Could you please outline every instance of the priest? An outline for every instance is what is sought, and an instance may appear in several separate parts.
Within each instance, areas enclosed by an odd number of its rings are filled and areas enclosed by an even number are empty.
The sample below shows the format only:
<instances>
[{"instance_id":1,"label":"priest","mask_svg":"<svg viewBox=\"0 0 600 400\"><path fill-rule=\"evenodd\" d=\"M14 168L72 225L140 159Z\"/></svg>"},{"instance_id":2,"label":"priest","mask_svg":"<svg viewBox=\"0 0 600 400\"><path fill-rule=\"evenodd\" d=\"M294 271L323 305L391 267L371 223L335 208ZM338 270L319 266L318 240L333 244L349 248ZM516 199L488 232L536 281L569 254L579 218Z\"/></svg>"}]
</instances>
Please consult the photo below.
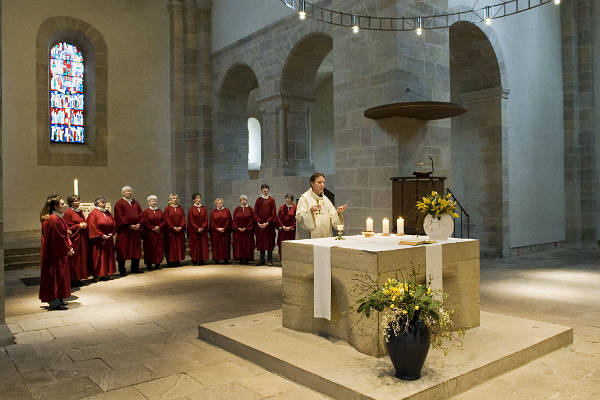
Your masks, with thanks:
<instances>
[{"instance_id":1,"label":"priest","mask_svg":"<svg viewBox=\"0 0 600 400\"><path fill-rule=\"evenodd\" d=\"M142 232L141 227L142 209L140 205L132 196L133 192L131 186L124 186L121 191L123 197L115 203L114 209L116 230L116 248L118 267L121 276L126 276L125 264L126 260L131 260L131 273L143 273L139 268L139 262L141 255L141 236Z\"/></svg>"},{"instance_id":2,"label":"priest","mask_svg":"<svg viewBox=\"0 0 600 400\"><path fill-rule=\"evenodd\" d=\"M297 223L296 228L296 239L317 238L332 237L332 227L339 225L343 225L343 213L347 207L346 203L336 209L332 203L324 194L325 182L325 178L323 174L319 172L315 172L310 179L310 187L299 199L295 218Z\"/></svg>"},{"instance_id":3,"label":"priest","mask_svg":"<svg viewBox=\"0 0 600 400\"><path fill-rule=\"evenodd\" d=\"M269 194L270 189L268 184L263 183L261 186L261 196L256 199L254 209L254 214L256 225L255 234L256 232L256 247L260 254L260 259L258 265L265 265L265 252L267 252L267 261L268 265L272 266L272 253L275 246L276 205L275 201Z\"/></svg>"}]
</instances>

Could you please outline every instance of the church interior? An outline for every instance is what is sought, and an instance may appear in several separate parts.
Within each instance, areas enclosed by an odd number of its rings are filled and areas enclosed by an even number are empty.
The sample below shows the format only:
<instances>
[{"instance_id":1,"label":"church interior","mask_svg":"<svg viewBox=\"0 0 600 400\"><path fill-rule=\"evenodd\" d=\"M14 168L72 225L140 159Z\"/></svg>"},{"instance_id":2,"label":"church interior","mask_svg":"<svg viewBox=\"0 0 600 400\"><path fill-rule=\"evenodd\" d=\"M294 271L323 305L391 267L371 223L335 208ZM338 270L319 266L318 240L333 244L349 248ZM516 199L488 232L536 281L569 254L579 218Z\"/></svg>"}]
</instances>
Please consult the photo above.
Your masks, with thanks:
<instances>
[{"instance_id":1,"label":"church interior","mask_svg":"<svg viewBox=\"0 0 600 400\"><path fill-rule=\"evenodd\" d=\"M0 234L0 399L458 399L600 399L600 3L587 0L0 0L1 151ZM305 322L316 330L289 328L302 325L298 311L314 292L301 292L295 272L308 256L297 250L298 260L275 257L275 266L193 264L188 257L181 267L136 274L73 288L68 311L47 311L38 298L40 270L40 210L49 193L79 194L85 204L103 195L113 204L121 198L121 187L132 186L134 198L145 206L147 195L156 195L161 209L175 192L185 210L192 205L192 194L199 193L209 211L218 197L233 211L244 193L252 205L266 182L279 208L286 194L303 195L315 170L325 175L327 196L337 206L344 204L343 235L363 235L367 218L382 232L381 219L390 219L393 239L403 216L407 234L424 234L414 202L433 189L449 195L458 205L453 238L476 243L474 311L478 322L465 332L465 350L451 349L447 358L431 351L420 381L396 380L387 357L369 357L373 371L358 362L364 355L310 318ZM80 58L77 95L66 99L55 89L53 52L66 47ZM256 346L217 333L237 325L258 341ZM350 357L336 372L324 371L328 353ZM498 349L485 344L487 324L497 324ZM266 317L279 320L269 333L256 333ZM332 278L334 298L345 278L337 269ZM308 350L293 358L295 339ZM480 366L478 353L488 353L490 359ZM284 331L290 343L277 340Z\"/></svg>"}]
</instances>

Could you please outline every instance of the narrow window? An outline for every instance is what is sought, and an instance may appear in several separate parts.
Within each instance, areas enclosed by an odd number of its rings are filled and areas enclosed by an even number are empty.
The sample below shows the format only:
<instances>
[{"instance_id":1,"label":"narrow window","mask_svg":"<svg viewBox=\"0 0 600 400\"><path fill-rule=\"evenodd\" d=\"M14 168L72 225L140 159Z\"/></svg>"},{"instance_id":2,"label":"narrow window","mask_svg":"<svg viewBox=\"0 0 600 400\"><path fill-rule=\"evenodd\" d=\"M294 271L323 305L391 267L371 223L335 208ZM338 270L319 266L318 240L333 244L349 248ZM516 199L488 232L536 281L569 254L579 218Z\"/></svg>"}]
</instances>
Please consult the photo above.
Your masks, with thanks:
<instances>
[{"instance_id":1,"label":"narrow window","mask_svg":"<svg viewBox=\"0 0 600 400\"><path fill-rule=\"evenodd\" d=\"M260 170L261 164L261 126L259 121L255 118L248 118L248 170Z\"/></svg>"},{"instance_id":2,"label":"narrow window","mask_svg":"<svg viewBox=\"0 0 600 400\"><path fill-rule=\"evenodd\" d=\"M84 63L82 52L73 43L61 42L53 46L50 53L50 141L62 143L85 143L84 110Z\"/></svg>"}]
</instances>

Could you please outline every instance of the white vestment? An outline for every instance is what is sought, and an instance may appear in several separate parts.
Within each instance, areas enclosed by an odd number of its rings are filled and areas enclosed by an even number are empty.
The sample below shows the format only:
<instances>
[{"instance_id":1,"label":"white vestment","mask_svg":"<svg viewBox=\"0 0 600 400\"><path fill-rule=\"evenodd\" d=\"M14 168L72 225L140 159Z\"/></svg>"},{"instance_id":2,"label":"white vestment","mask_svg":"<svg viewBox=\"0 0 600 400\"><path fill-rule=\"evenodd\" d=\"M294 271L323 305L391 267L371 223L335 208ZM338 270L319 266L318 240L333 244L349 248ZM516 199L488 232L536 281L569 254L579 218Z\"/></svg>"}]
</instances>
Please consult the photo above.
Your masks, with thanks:
<instances>
[{"instance_id":1,"label":"white vestment","mask_svg":"<svg viewBox=\"0 0 600 400\"><path fill-rule=\"evenodd\" d=\"M325 195L319 196L310 189L301 195L299 199L295 218L297 223L296 228L296 239L320 238L331 237L332 233L331 228L343 223L343 217L338 215L337 210L329 199ZM310 208L316 205L322 206L320 212L311 212Z\"/></svg>"}]
</instances>

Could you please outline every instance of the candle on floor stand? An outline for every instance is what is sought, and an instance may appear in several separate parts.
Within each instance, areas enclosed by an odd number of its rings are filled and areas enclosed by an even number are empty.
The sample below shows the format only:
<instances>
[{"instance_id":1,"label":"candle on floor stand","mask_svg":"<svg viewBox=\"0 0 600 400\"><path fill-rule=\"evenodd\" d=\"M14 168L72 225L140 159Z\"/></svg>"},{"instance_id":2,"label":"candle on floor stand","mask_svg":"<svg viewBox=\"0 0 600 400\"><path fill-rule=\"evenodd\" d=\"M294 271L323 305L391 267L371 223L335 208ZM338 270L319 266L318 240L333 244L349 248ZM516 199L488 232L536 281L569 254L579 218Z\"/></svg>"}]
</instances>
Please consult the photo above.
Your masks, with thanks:
<instances>
[{"instance_id":1,"label":"candle on floor stand","mask_svg":"<svg viewBox=\"0 0 600 400\"><path fill-rule=\"evenodd\" d=\"M404 235L404 221L402 217L399 217L397 220L397 235Z\"/></svg>"},{"instance_id":2,"label":"candle on floor stand","mask_svg":"<svg viewBox=\"0 0 600 400\"><path fill-rule=\"evenodd\" d=\"M382 221L382 235L386 236L389 235L389 220L386 218L385 217Z\"/></svg>"},{"instance_id":3,"label":"candle on floor stand","mask_svg":"<svg viewBox=\"0 0 600 400\"><path fill-rule=\"evenodd\" d=\"M78 195L78 179L74 179L74 195Z\"/></svg>"},{"instance_id":4,"label":"candle on floor stand","mask_svg":"<svg viewBox=\"0 0 600 400\"><path fill-rule=\"evenodd\" d=\"M372 232L373 230L373 219L369 217L366 221L366 231L368 232Z\"/></svg>"}]
</instances>

